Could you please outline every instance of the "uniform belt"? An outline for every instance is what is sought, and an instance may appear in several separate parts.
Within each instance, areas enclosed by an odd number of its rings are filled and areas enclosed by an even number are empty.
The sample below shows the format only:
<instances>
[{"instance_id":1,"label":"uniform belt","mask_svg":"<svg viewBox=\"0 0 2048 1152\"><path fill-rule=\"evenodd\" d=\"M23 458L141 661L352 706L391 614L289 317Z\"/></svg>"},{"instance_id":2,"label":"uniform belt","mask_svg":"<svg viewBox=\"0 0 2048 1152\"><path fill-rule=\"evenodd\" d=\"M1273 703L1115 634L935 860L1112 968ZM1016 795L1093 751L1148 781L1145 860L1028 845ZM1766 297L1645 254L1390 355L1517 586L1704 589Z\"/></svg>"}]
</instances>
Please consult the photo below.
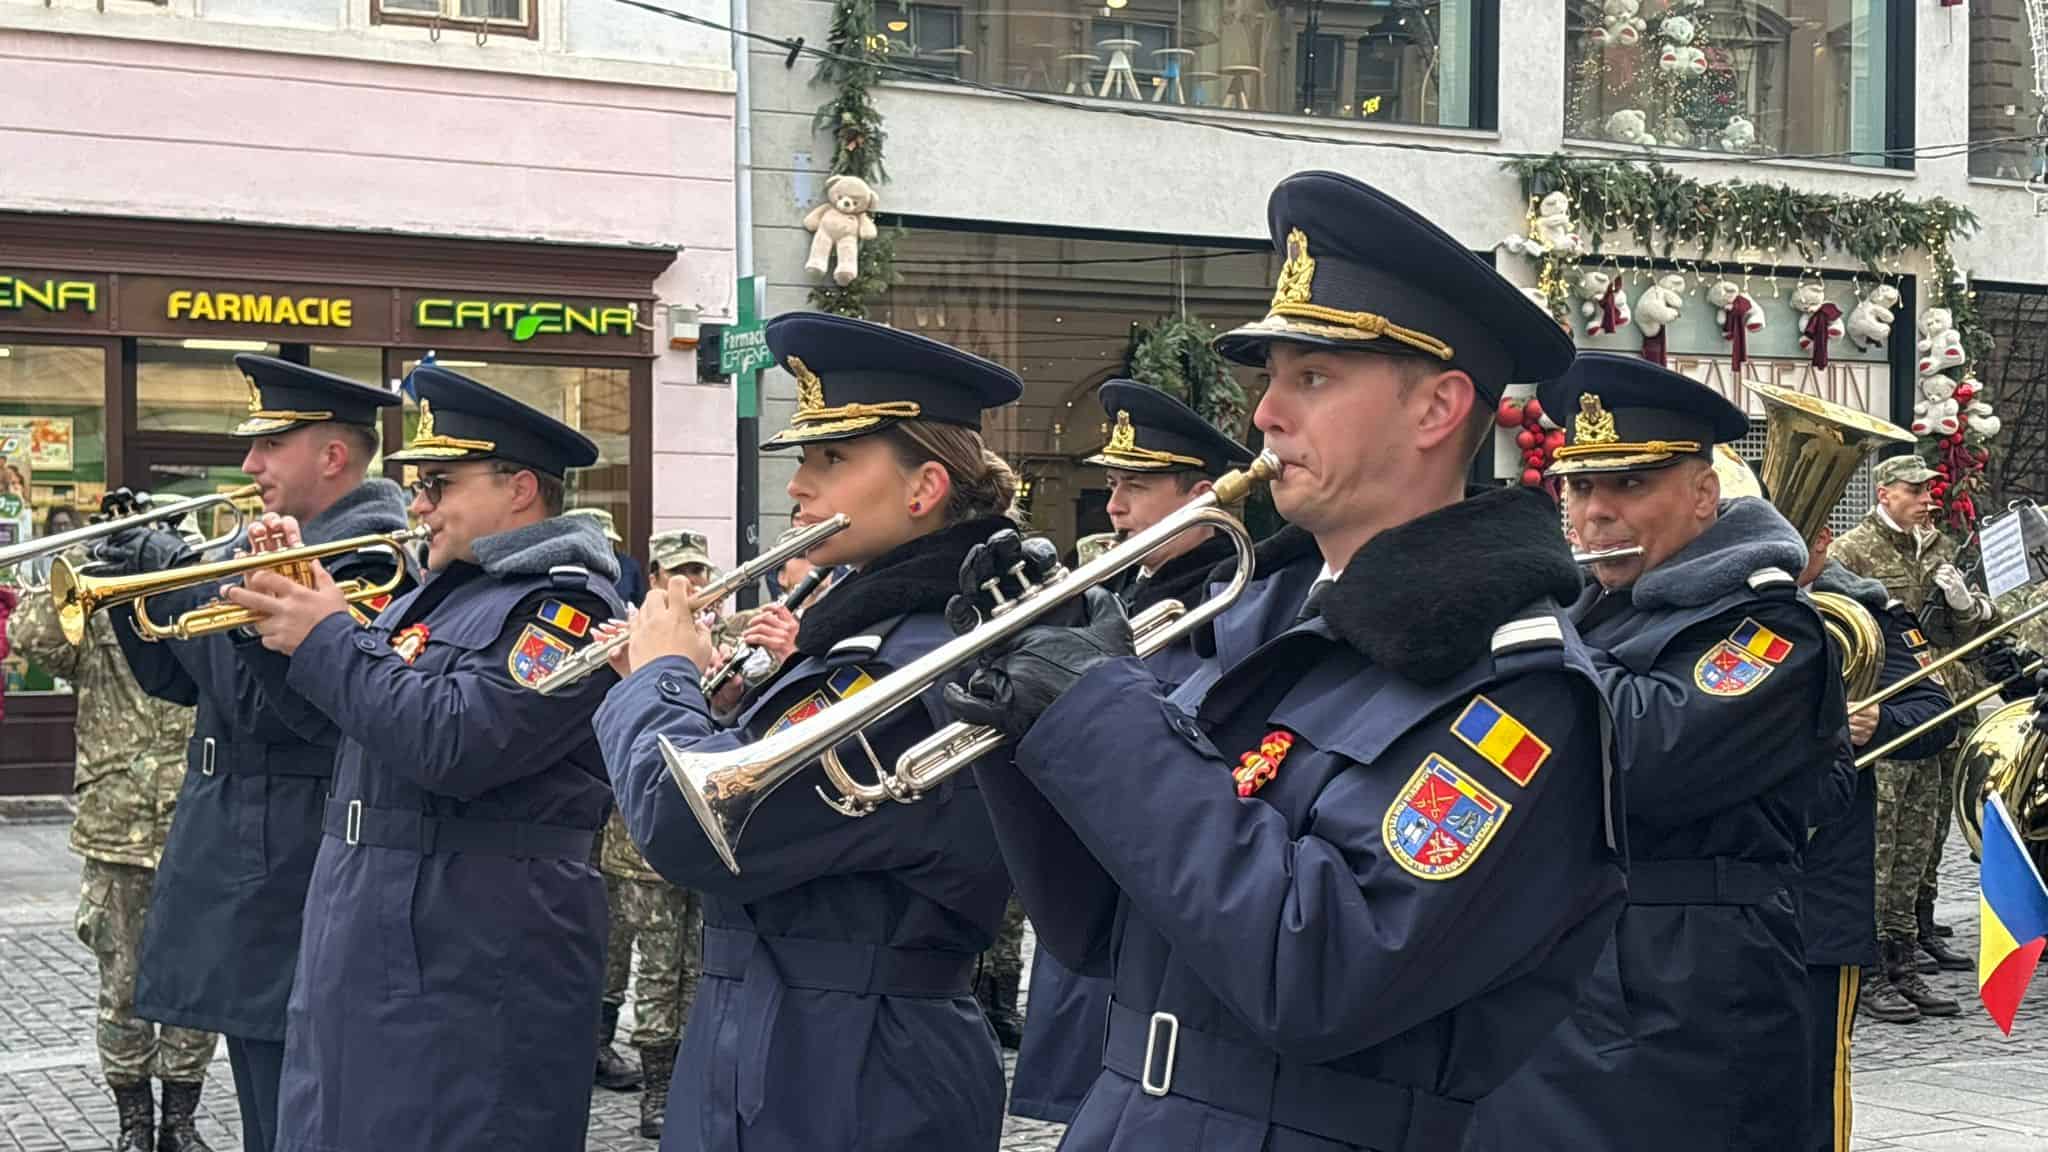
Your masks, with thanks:
<instances>
[{"instance_id":1,"label":"uniform belt","mask_svg":"<svg viewBox=\"0 0 2048 1152\"><path fill-rule=\"evenodd\" d=\"M748 930L705 926L701 970L709 976L743 980L757 943L767 950L784 987L906 997L947 998L969 994L976 954L949 951L901 948L845 941L759 935Z\"/></svg>"},{"instance_id":2,"label":"uniform belt","mask_svg":"<svg viewBox=\"0 0 2048 1152\"><path fill-rule=\"evenodd\" d=\"M1182 1027L1171 1013L1144 1014L1112 999L1103 1062L1107 1069L1138 1082L1147 1095L1185 1097L1232 1113L1342 1143L1392 1152L1437 1152L1460 1147L1472 1112L1471 1103L1322 1066L1289 1061L1271 1051Z\"/></svg>"},{"instance_id":3,"label":"uniform belt","mask_svg":"<svg viewBox=\"0 0 2048 1152\"><path fill-rule=\"evenodd\" d=\"M1789 887L1787 878L1781 868L1725 857L1698 859L1632 861L1627 874L1627 900L1632 905L1748 905L1765 903Z\"/></svg>"},{"instance_id":4,"label":"uniform belt","mask_svg":"<svg viewBox=\"0 0 2048 1152\"><path fill-rule=\"evenodd\" d=\"M326 777L332 774L336 748L332 745L286 742L237 741L211 737L194 736L188 740L187 763L204 775L273 775Z\"/></svg>"},{"instance_id":5,"label":"uniform belt","mask_svg":"<svg viewBox=\"0 0 2048 1152\"><path fill-rule=\"evenodd\" d=\"M416 811L365 806L359 800L328 799L323 823L325 833L349 844L401 849L424 855L464 853L513 857L588 861L596 834L594 830L535 823L438 817Z\"/></svg>"}]
</instances>

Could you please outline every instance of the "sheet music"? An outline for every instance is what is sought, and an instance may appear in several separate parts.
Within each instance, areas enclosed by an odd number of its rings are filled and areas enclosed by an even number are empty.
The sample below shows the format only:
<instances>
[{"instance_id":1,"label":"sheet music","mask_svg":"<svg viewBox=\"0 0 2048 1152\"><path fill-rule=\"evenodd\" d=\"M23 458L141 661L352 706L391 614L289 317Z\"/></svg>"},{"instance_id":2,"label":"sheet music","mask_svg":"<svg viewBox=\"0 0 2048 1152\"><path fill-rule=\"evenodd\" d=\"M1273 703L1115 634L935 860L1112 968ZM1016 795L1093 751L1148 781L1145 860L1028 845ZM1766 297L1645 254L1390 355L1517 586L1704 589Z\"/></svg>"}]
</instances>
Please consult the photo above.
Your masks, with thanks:
<instances>
[{"instance_id":1,"label":"sheet music","mask_svg":"<svg viewBox=\"0 0 2048 1152\"><path fill-rule=\"evenodd\" d=\"M2017 512L2009 512L1980 524L1979 537L1984 581L1987 594L1996 599L2031 582L2021 517Z\"/></svg>"}]
</instances>

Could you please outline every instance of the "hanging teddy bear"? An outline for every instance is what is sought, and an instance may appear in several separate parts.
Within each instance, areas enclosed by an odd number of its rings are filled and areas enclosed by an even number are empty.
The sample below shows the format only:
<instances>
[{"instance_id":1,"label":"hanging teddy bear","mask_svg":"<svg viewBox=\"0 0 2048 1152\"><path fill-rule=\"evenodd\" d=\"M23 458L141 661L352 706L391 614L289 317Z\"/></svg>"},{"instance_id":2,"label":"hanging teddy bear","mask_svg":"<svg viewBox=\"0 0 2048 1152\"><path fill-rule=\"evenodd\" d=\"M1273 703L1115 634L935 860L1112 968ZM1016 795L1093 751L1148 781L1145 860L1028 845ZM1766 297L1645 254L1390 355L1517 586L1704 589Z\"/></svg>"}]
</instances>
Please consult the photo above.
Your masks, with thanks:
<instances>
[{"instance_id":1,"label":"hanging teddy bear","mask_svg":"<svg viewBox=\"0 0 2048 1152\"><path fill-rule=\"evenodd\" d=\"M1733 281L1721 279L1707 289L1706 300L1717 309L1716 322L1731 348L1731 362L1736 374L1740 373L1747 359L1747 339L1749 335L1763 331L1766 325L1765 314L1756 301Z\"/></svg>"},{"instance_id":2,"label":"hanging teddy bear","mask_svg":"<svg viewBox=\"0 0 2048 1152\"><path fill-rule=\"evenodd\" d=\"M1810 352L1813 367L1824 370L1828 365L1829 342L1845 335L1840 307L1826 300L1824 285L1817 281L1803 281L1793 291L1790 301L1791 307L1802 316L1799 345L1802 350Z\"/></svg>"},{"instance_id":3,"label":"hanging teddy bear","mask_svg":"<svg viewBox=\"0 0 2048 1152\"><path fill-rule=\"evenodd\" d=\"M1923 376L1966 364L1967 357L1962 345L1960 333L1955 328L1951 310L1940 307L1930 307L1923 312L1919 322L1920 339L1917 343L1919 373Z\"/></svg>"},{"instance_id":4,"label":"hanging teddy bear","mask_svg":"<svg viewBox=\"0 0 2048 1152\"><path fill-rule=\"evenodd\" d=\"M1722 129L1717 141L1721 150L1726 152L1745 153L1755 150L1757 138L1755 124L1749 118L1741 116L1732 116Z\"/></svg>"},{"instance_id":5,"label":"hanging teddy bear","mask_svg":"<svg viewBox=\"0 0 2048 1152\"><path fill-rule=\"evenodd\" d=\"M1602 7L1603 26L1590 30L1589 39L1595 45L1609 45L1632 46L1638 43L1647 23L1638 15L1640 8L1639 0L1604 0Z\"/></svg>"},{"instance_id":6,"label":"hanging teddy bear","mask_svg":"<svg viewBox=\"0 0 2048 1152\"><path fill-rule=\"evenodd\" d=\"M862 178L851 175L834 175L825 184L825 201L811 209L804 219L804 227L814 234L805 268L811 275L824 276L828 270L828 259L836 260L836 266L831 268L832 278L841 288L852 283L859 275L859 243L876 239L879 234L872 215L878 203L878 196Z\"/></svg>"},{"instance_id":7,"label":"hanging teddy bear","mask_svg":"<svg viewBox=\"0 0 2048 1152\"><path fill-rule=\"evenodd\" d=\"M1851 309L1846 322L1847 335L1857 349L1865 350L1886 344L1895 318L1893 310L1902 301L1899 291L1891 285L1880 284L1874 287Z\"/></svg>"},{"instance_id":8,"label":"hanging teddy bear","mask_svg":"<svg viewBox=\"0 0 2048 1152\"><path fill-rule=\"evenodd\" d=\"M1573 226L1568 197L1561 191L1552 191L1541 199L1528 224L1529 234L1525 236L1509 236L1502 244L1508 251L1534 259L1541 259L1547 255L1570 256L1584 251L1584 242Z\"/></svg>"},{"instance_id":9,"label":"hanging teddy bear","mask_svg":"<svg viewBox=\"0 0 2048 1152\"><path fill-rule=\"evenodd\" d=\"M1945 375L1935 373L1922 376L1919 382L1920 398L1914 405L1914 419L1909 427L1915 435L1932 436L1950 436L1959 429L1961 407L1956 397L1958 389L1957 382Z\"/></svg>"},{"instance_id":10,"label":"hanging teddy bear","mask_svg":"<svg viewBox=\"0 0 2048 1152\"><path fill-rule=\"evenodd\" d=\"M1981 386L1974 376L1966 376L1956 387L1954 399L1960 407L1968 432L1984 440L1996 436L2002 426L2002 422L1988 402L1978 398L1981 393Z\"/></svg>"},{"instance_id":11,"label":"hanging teddy bear","mask_svg":"<svg viewBox=\"0 0 2048 1152\"><path fill-rule=\"evenodd\" d=\"M1676 273L1668 273L1659 277L1645 289L1636 302L1634 321L1645 337L1642 350L1643 357L1661 366L1666 363L1666 334L1669 325L1679 317L1684 301L1684 277Z\"/></svg>"},{"instance_id":12,"label":"hanging teddy bear","mask_svg":"<svg viewBox=\"0 0 2048 1152\"><path fill-rule=\"evenodd\" d=\"M1672 15L1665 18L1659 26L1659 35L1666 42L1659 59L1659 66L1662 70L1683 76L1698 76L1704 73L1708 61L1703 50L1692 45L1697 30L1693 21L1686 16Z\"/></svg>"},{"instance_id":13,"label":"hanging teddy bear","mask_svg":"<svg viewBox=\"0 0 2048 1152\"><path fill-rule=\"evenodd\" d=\"M1632 315L1627 298L1621 290L1623 286L1621 278L1602 269L1583 269L1574 290L1581 298L1580 313L1587 319L1586 334L1592 336L1615 334L1632 322Z\"/></svg>"},{"instance_id":14,"label":"hanging teddy bear","mask_svg":"<svg viewBox=\"0 0 2048 1152\"><path fill-rule=\"evenodd\" d=\"M1610 115L1604 126L1607 136L1616 141L1648 147L1657 145L1657 139L1647 131L1648 122L1645 113L1638 109L1622 109Z\"/></svg>"}]
</instances>

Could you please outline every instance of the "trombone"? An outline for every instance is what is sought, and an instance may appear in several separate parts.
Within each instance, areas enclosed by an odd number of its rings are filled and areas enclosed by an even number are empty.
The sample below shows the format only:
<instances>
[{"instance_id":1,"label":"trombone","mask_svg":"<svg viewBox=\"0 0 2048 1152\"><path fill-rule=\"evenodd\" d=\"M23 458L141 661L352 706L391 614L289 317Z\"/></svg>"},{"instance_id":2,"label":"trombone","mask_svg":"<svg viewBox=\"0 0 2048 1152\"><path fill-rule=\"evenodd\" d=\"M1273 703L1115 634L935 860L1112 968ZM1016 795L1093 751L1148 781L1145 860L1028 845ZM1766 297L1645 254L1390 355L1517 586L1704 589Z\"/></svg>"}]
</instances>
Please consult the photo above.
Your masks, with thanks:
<instances>
[{"instance_id":1,"label":"trombone","mask_svg":"<svg viewBox=\"0 0 2048 1152\"><path fill-rule=\"evenodd\" d=\"M426 538L430 531L423 526L383 535L368 535L154 572L110 577L90 576L62 557L51 570L49 589L63 635L74 645L84 644L87 620L100 609L132 601L138 636L152 642L167 639L188 640L257 623L257 614L218 598L177 615L168 625L158 625L147 613L147 598L177 590L220 581L254 571L271 569L304 586L312 583L312 561L362 550L389 550L398 560L391 578L378 583L352 579L337 584L348 603L357 603L396 592L409 572L406 545Z\"/></svg>"},{"instance_id":2,"label":"trombone","mask_svg":"<svg viewBox=\"0 0 2048 1152\"><path fill-rule=\"evenodd\" d=\"M0 569L63 553L76 546L120 534L128 529L160 522L174 523L189 514L217 505L227 507L235 516L234 527L221 535L210 538L197 547L204 552L227 546L242 532L245 518L236 502L257 497L260 493L259 486L252 484L224 492L186 498L67 531L0 548ZM47 589L47 584L25 586L28 592L41 592Z\"/></svg>"},{"instance_id":3,"label":"trombone","mask_svg":"<svg viewBox=\"0 0 2048 1152\"><path fill-rule=\"evenodd\" d=\"M1164 603L1133 621L1134 641L1142 630L1141 656L1176 641L1233 605L1251 579L1254 568L1253 542L1247 529L1224 509L1280 473L1280 461L1264 451L1247 469L1224 474L1211 490L1074 571L1058 571L1048 583L1028 586L1018 599L1002 601L991 618L803 722L739 748L720 753L688 753L666 737L659 738L664 761L722 861L737 875L736 845L749 818L766 797L817 759L837 796L818 790L823 800L847 816L865 816L886 800L913 801L1003 741L995 730L954 721L903 753L893 771L884 771L862 731L956 673L960 668L1090 589L1108 582L1184 531L1207 526L1226 534L1236 550L1235 571L1226 586L1194 610ZM854 739L876 769L876 783L857 783L845 769L837 746ZM1021 563L1011 573L1022 580Z\"/></svg>"},{"instance_id":4,"label":"trombone","mask_svg":"<svg viewBox=\"0 0 2048 1152\"><path fill-rule=\"evenodd\" d=\"M789 559L807 553L820 543L848 527L851 520L844 514L839 514L804 529L710 583L690 597L686 608L693 614L722 602L725 598L779 567ZM621 630L616 635L587 645L562 660L555 670L535 685L535 691L544 696L550 696L606 666L613 655L626 646L630 639L630 630Z\"/></svg>"}]
</instances>

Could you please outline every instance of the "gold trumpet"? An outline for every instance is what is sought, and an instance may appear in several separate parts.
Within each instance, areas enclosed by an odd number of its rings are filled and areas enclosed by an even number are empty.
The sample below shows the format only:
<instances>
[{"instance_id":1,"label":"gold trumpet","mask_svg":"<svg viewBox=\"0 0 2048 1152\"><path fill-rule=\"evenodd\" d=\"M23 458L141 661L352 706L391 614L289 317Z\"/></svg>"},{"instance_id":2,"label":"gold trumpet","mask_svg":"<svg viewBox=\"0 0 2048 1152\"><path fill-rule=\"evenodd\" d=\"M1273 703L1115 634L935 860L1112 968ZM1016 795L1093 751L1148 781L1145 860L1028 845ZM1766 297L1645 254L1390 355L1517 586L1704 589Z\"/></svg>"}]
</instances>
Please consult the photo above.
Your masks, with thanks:
<instances>
[{"instance_id":1,"label":"gold trumpet","mask_svg":"<svg viewBox=\"0 0 2048 1152\"><path fill-rule=\"evenodd\" d=\"M114 536L128 529L155 523L175 523L191 513L215 506L225 506L235 515L234 528L200 543L198 550L203 552L226 546L241 532L245 518L236 503L261 495L259 486L252 484L224 492L203 495L165 503L124 516L0 548L0 569L62 553L76 546ZM29 585L26 590L33 592L45 590L43 586Z\"/></svg>"},{"instance_id":2,"label":"gold trumpet","mask_svg":"<svg viewBox=\"0 0 2048 1152\"><path fill-rule=\"evenodd\" d=\"M1253 541L1244 526L1224 509L1280 473L1280 461L1265 451L1245 470L1225 473L1208 492L1070 573L1062 571L1013 600L1001 600L992 618L869 685L858 694L776 734L723 753L689 753L664 736L659 740L664 760L720 858L737 875L735 848L747 822L768 795L818 760L837 796L818 790L826 802L848 816L864 816L886 801L911 802L1003 741L993 729L953 722L904 752L892 772L883 770L863 731L952 676L987 650L1011 638L1076 597L1135 566L1180 533L1199 527L1215 528L1232 541L1236 552L1236 569L1225 587L1194 610L1161 604L1132 623L1140 655L1170 644L1232 606L1249 582L1254 568ZM876 772L875 784L855 782L840 760L839 745L856 740ZM1011 573L1021 579L1021 565Z\"/></svg>"},{"instance_id":3,"label":"gold trumpet","mask_svg":"<svg viewBox=\"0 0 2048 1152\"><path fill-rule=\"evenodd\" d=\"M385 550L397 557L395 572L380 584L351 579L337 584L347 602L357 603L395 592L405 579L409 558L405 545L426 539L430 530L419 527L383 535L369 535L147 573L108 577L86 575L64 558L53 565L48 586L64 636L74 645L84 644L87 620L100 609L132 601L138 635L151 642L166 639L188 640L256 623L258 615L219 598L177 615L169 625L158 625L147 613L147 598L177 590L217 582L258 570L272 570L301 585L312 585L312 561L362 550Z\"/></svg>"}]
</instances>

